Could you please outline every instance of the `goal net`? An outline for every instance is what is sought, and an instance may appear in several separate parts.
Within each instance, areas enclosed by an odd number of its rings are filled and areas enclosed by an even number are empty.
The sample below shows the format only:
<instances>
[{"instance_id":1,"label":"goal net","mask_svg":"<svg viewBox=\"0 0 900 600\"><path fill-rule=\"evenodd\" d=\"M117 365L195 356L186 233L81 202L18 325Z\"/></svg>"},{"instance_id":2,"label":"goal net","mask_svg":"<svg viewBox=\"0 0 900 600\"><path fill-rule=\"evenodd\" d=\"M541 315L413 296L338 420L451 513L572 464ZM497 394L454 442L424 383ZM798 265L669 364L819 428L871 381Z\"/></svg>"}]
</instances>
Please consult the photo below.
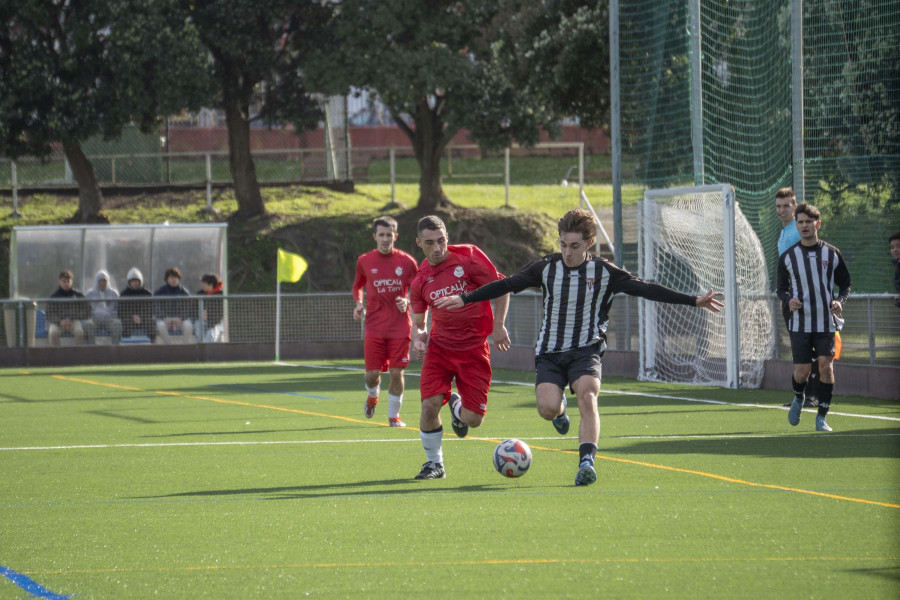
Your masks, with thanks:
<instances>
[{"instance_id":1,"label":"goal net","mask_svg":"<svg viewBox=\"0 0 900 600\"><path fill-rule=\"evenodd\" d=\"M770 301L766 262L761 243L735 201L734 190L729 184L697 187L645 191L638 215L639 276L644 280L658 283L688 294L704 293L710 289L724 292L724 309L719 313L693 307L664 304L641 299L639 303L640 333L640 380L758 388L762 380L765 360L773 356L774 348L772 305Z\"/></svg>"}]
</instances>

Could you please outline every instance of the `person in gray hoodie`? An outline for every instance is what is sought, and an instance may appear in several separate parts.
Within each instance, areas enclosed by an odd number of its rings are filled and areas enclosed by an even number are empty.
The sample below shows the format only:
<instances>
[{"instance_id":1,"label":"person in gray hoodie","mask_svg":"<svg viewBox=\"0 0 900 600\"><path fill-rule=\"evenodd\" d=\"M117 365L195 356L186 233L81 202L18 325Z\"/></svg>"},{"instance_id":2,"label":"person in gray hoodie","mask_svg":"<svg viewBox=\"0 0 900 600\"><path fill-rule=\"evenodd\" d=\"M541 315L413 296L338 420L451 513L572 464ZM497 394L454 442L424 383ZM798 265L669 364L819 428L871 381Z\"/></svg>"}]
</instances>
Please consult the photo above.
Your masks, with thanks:
<instances>
[{"instance_id":1,"label":"person in gray hoodie","mask_svg":"<svg viewBox=\"0 0 900 600\"><path fill-rule=\"evenodd\" d=\"M120 294L111 287L109 274L105 270L101 270L96 273L94 287L86 292L85 297L90 300L91 310L90 326L86 327L87 344L94 344L96 332L105 330L109 332L113 345L119 345L122 335L122 323L117 314L117 301Z\"/></svg>"}]
</instances>

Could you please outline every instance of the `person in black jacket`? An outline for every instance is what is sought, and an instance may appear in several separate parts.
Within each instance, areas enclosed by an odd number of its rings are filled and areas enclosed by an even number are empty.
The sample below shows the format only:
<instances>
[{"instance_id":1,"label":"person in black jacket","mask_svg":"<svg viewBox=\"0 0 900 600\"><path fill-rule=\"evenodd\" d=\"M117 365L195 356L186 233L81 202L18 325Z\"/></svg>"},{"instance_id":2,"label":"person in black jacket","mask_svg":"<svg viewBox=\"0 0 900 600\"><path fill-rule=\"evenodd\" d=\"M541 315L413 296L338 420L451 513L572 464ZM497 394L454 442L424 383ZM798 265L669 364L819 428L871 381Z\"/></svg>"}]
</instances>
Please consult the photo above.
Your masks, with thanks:
<instances>
[{"instance_id":1,"label":"person in black jacket","mask_svg":"<svg viewBox=\"0 0 900 600\"><path fill-rule=\"evenodd\" d=\"M194 343L193 326L195 304L191 302L175 299L180 296L190 296L189 290L181 285L182 276L180 270L176 267L171 267L166 270L164 277L166 282L154 292L154 297L169 297L169 300L158 300L155 306L155 312L156 326L159 342L167 344L173 343L171 336L181 330L183 343L189 344Z\"/></svg>"},{"instance_id":2,"label":"person in black jacket","mask_svg":"<svg viewBox=\"0 0 900 600\"><path fill-rule=\"evenodd\" d=\"M156 335L156 329L153 317L153 304L151 300L129 300L119 303L118 311L122 322L122 337L132 337L142 332L154 342ZM131 298L152 297L153 293L143 285L143 273L136 267L132 267L127 274L128 285L120 293L120 298Z\"/></svg>"},{"instance_id":3,"label":"person in black jacket","mask_svg":"<svg viewBox=\"0 0 900 600\"><path fill-rule=\"evenodd\" d=\"M68 270L62 270L58 276L58 289L51 294L50 299L65 298L74 299L70 301L55 300L47 303L46 315L48 326L48 340L51 346L60 346L60 335L65 332L72 334L78 346L84 343L85 330L83 322L89 318L90 310L88 302L75 299L85 299L84 295L73 288L74 274Z\"/></svg>"},{"instance_id":4,"label":"person in black jacket","mask_svg":"<svg viewBox=\"0 0 900 600\"><path fill-rule=\"evenodd\" d=\"M203 321L203 342L211 343L224 341L224 310L222 298L211 298L215 296L223 296L223 283L216 274L206 274L201 277L201 291L197 293L203 297L203 309L201 317Z\"/></svg>"}]
</instances>

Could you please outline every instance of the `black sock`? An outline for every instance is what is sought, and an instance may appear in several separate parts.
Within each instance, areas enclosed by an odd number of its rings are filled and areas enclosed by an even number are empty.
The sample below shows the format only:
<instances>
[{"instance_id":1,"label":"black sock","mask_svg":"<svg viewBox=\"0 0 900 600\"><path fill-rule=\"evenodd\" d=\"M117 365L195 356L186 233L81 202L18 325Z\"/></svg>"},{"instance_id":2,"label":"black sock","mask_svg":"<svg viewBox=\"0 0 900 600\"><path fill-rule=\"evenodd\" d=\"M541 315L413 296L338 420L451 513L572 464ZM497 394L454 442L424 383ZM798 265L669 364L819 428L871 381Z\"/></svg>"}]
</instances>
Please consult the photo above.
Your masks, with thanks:
<instances>
[{"instance_id":1,"label":"black sock","mask_svg":"<svg viewBox=\"0 0 900 600\"><path fill-rule=\"evenodd\" d=\"M579 453L580 457L579 462L583 462L584 460L589 459L591 463L593 463L597 450L597 445L593 443L581 443L579 447Z\"/></svg>"},{"instance_id":2,"label":"black sock","mask_svg":"<svg viewBox=\"0 0 900 600\"><path fill-rule=\"evenodd\" d=\"M820 381L819 384L819 403L817 409L818 416L825 417L830 409L830 403L832 398L834 383L824 383Z\"/></svg>"},{"instance_id":3,"label":"black sock","mask_svg":"<svg viewBox=\"0 0 900 600\"><path fill-rule=\"evenodd\" d=\"M793 374L791 377L793 390L796 396L803 398L807 384L807 381L799 382L793 379Z\"/></svg>"}]
</instances>

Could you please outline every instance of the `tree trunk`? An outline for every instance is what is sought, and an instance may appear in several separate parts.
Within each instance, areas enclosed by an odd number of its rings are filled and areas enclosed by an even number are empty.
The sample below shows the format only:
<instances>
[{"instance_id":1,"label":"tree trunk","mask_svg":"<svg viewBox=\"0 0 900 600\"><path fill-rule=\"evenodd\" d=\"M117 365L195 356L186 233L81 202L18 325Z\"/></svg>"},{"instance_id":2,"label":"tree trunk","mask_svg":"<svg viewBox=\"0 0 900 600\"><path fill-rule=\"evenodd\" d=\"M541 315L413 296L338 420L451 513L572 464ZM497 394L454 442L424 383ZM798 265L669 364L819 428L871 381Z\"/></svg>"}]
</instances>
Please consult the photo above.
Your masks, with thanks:
<instances>
[{"instance_id":1,"label":"tree trunk","mask_svg":"<svg viewBox=\"0 0 900 600\"><path fill-rule=\"evenodd\" d=\"M242 102L239 89L240 83L236 80L233 87L225 86L224 104L229 144L229 159L238 209L236 214L244 219L265 215L266 212L256 175L255 166L250 149L250 128L247 116L248 107Z\"/></svg>"},{"instance_id":2,"label":"tree trunk","mask_svg":"<svg viewBox=\"0 0 900 600\"><path fill-rule=\"evenodd\" d=\"M415 130L411 129L403 120L398 112L391 109L391 115L411 141L417 161L420 167L420 194L417 205L418 209L424 212L433 212L437 209L452 206L452 201L443 193L441 170L442 153L449 140L445 133L446 126L440 114L443 100L439 100L434 107L429 106L427 99L423 98L418 104L413 119Z\"/></svg>"},{"instance_id":3,"label":"tree trunk","mask_svg":"<svg viewBox=\"0 0 900 600\"><path fill-rule=\"evenodd\" d=\"M108 218L101 213L102 203L102 193L93 166L88 159L78 141L72 140L64 140L62 144L65 155L79 189L79 210L67 221L73 223L109 223Z\"/></svg>"}]
</instances>

